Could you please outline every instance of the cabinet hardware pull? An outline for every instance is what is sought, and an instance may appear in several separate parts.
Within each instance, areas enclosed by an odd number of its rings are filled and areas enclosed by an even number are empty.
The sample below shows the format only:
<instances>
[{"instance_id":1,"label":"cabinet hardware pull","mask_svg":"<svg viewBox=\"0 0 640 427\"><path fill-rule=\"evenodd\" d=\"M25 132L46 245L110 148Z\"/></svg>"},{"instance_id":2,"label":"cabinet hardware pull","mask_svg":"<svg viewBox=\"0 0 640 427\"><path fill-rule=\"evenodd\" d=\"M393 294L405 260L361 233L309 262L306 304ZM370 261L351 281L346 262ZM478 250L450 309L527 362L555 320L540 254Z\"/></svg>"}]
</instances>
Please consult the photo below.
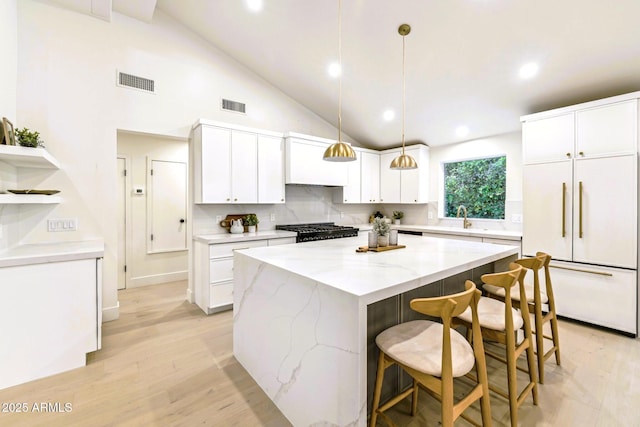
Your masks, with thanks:
<instances>
[{"instance_id":1,"label":"cabinet hardware pull","mask_svg":"<svg viewBox=\"0 0 640 427\"><path fill-rule=\"evenodd\" d=\"M579 238L583 238L583 184L581 180L579 183Z\"/></svg>"},{"instance_id":2,"label":"cabinet hardware pull","mask_svg":"<svg viewBox=\"0 0 640 427\"><path fill-rule=\"evenodd\" d=\"M549 267L560 269L573 271L587 273L605 276L611 277L614 275L611 273L599 271L595 271L583 269L574 268L561 266L550 264Z\"/></svg>"},{"instance_id":3,"label":"cabinet hardware pull","mask_svg":"<svg viewBox=\"0 0 640 427\"><path fill-rule=\"evenodd\" d=\"M567 158L571 158L571 153L567 152L566 155Z\"/></svg>"},{"instance_id":4,"label":"cabinet hardware pull","mask_svg":"<svg viewBox=\"0 0 640 427\"><path fill-rule=\"evenodd\" d=\"M564 238L566 235L566 184L564 181L562 184L562 237Z\"/></svg>"},{"instance_id":5,"label":"cabinet hardware pull","mask_svg":"<svg viewBox=\"0 0 640 427\"><path fill-rule=\"evenodd\" d=\"M579 154L580 156L584 156L584 152L582 151L580 151Z\"/></svg>"}]
</instances>

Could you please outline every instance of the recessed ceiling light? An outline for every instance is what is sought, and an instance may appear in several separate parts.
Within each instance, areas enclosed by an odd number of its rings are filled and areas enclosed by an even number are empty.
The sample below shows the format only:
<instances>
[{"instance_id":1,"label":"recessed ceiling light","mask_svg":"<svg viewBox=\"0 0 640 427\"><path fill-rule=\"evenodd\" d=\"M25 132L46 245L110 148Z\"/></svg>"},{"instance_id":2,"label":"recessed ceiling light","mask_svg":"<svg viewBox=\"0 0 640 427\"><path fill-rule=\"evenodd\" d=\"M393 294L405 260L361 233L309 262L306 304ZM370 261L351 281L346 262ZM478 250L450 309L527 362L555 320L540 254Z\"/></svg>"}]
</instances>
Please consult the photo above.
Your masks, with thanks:
<instances>
[{"instance_id":1,"label":"recessed ceiling light","mask_svg":"<svg viewBox=\"0 0 640 427\"><path fill-rule=\"evenodd\" d=\"M329 75L334 78L339 76L341 72L341 67L339 63L333 63L329 65L328 70Z\"/></svg>"},{"instance_id":2,"label":"recessed ceiling light","mask_svg":"<svg viewBox=\"0 0 640 427\"><path fill-rule=\"evenodd\" d=\"M539 70L538 64L534 63L527 63L520 68L519 74L522 79L529 79L533 77L538 73L538 68Z\"/></svg>"},{"instance_id":3,"label":"recessed ceiling light","mask_svg":"<svg viewBox=\"0 0 640 427\"><path fill-rule=\"evenodd\" d=\"M395 114L394 111L390 110L386 110L383 115L384 120L389 121L393 120L395 118Z\"/></svg>"},{"instance_id":4,"label":"recessed ceiling light","mask_svg":"<svg viewBox=\"0 0 640 427\"><path fill-rule=\"evenodd\" d=\"M263 0L245 0L247 8L251 11L254 12L258 12L262 10L263 6Z\"/></svg>"},{"instance_id":5,"label":"recessed ceiling light","mask_svg":"<svg viewBox=\"0 0 640 427\"><path fill-rule=\"evenodd\" d=\"M456 128L455 132L458 137L463 137L467 136L469 132L469 128L467 126L461 125Z\"/></svg>"}]
</instances>

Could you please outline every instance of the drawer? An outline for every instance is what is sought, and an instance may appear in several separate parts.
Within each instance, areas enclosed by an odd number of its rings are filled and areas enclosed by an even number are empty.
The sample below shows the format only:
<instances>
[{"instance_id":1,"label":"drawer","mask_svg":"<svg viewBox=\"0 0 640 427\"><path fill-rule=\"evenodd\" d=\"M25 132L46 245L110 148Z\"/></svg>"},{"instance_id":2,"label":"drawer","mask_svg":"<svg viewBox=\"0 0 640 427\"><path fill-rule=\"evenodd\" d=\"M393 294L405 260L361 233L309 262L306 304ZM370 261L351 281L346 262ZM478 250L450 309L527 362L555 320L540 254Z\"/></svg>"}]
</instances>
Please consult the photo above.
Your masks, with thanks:
<instances>
[{"instance_id":1,"label":"drawer","mask_svg":"<svg viewBox=\"0 0 640 427\"><path fill-rule=\"evenodd\" d=\"M230 243L216 244L209 244L209 258L227 257L232 257L234 250L251 248L258 247L264 247L268 245L267 240L257 240L253 241L247 241Z\"/></svg>"},{"instance_id":2,"label":"drawer","mask_svg":"<svg viewBox=\"0 0 640 427\"><path fill-rule=\"evenodd\" d=\"M214 283L224 281L228 281L233 279L233 258L218 258L216 259L211 259L209 262L209 283Z\"/></svg>"},{"instance_id":3,"label":"drawer","mask_svg":"<svg viewBox=\"0 0 640 427\"><path fill-rule=\"evenodd\" d=\"M211 284L210 287L210 296L209 307L214 307L231 304L233 303L233 282L225 282L227 283Z\"/></svg>"},{"instance_id":4,"label":"drawer","mask_svg":"<svg viewBox=\"0 0 640 427\"><path fill-rule=\"evenodd\" d=\"M289 238L269 239L268 242L268 246L272 246L288 244L296 243L296 238L294 237L287 237Z\"/></svg>"}]
</instances>

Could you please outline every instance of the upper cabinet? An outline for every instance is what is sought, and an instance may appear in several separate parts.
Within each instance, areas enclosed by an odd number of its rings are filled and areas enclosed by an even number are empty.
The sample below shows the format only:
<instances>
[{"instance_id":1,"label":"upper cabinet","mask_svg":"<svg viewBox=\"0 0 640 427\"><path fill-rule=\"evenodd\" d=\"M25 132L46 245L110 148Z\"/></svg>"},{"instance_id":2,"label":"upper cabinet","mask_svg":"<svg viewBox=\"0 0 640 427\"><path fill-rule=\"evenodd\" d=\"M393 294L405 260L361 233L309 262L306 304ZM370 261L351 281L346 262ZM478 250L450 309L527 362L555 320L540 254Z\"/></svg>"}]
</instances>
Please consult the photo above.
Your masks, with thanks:
<instances>
[{"instance_id":1,"label":"upper cabinet","mask_svg":"<svg viewBox=\"0 0 640 427\"><path fill-rule=\"evenodd\" d=\"M285 184L299 184L333 186L344 186L349 185L349 171L348 166L350 162L332 162L323 160L323 156L326 149L335 141L327 139L321 138L290 132L285 135Z\"/></svg>"},{"instance_id":2,"label":"upper cabinet","mask_svg":"<svg viewBox=\"0 0 640 427\"><path fill-rule=\"evenodd\" d=\"M24 194L19 194L3 193L7 190L28 190L20 187L18 180L18 170L25 168L50 169L55 170L59 169L59 163L54 157L43 148L35 148L16 146L0 145L0 162L7 164L14 173L9 173L9 179L4 181L1 189L3 192L0 196L0 204L55 204L60 203L61 199L58 195Z\"/></svg>"},{"instance_id":3,"label":"upper cabinet","mask_svg":"<svg viewBox=\"0 0 640 427\"><path fill-rule=\"evenodd\" d=\"M564 108L522 117L523 127L523 159L525 164L532 164L580 158L585 158L631 154L636 152L636 126L638 114L638 103L636 99L618 101L603 105L595 102L585 103L578 111L568 111Z\"/></svg>"},{"instance_id":4,"label":"upper cabinet","mask_svg":"<svg viewBox=\"0 0 640 427\"><path fill-rule=\"evenodd\" d=\"M380 175L379 177L380 156L377 151L354 147L358 160L347 163L348 175L348 185L336 188L334 195L334 202L348 204L371 203L375 203L379 202L380 192Z\"/></svg>"},{"instance_id":5,"label":"upper cabinet","mask_svg":"<svg viewBox=\"0 0 640 427\"><path fill-rule=\"evenodd\" d=\"M396 203L407 204L428 203L429 171L429 147L422 144L417 144L411 146L405 147L405 153L413 157L416 161L418 165L418 169L408 170L393 170L389 168L392 160L402 153L402 149L392 149L381 152L380 159L380 203Z\"/></svg>"},{"instance_id":6,"label":"upper cabinet","mask_svg":"<svg viewBox=\"0 0 640 427\"><path fill-rule=\"evenodd\" d=\"M284 203L283 154L282 135L277 133L221 124L214 122L201 121L194 126L192 142L193 154L192 162L194 181L194 203L229 204Z\"/></svg>"}]
</instances>

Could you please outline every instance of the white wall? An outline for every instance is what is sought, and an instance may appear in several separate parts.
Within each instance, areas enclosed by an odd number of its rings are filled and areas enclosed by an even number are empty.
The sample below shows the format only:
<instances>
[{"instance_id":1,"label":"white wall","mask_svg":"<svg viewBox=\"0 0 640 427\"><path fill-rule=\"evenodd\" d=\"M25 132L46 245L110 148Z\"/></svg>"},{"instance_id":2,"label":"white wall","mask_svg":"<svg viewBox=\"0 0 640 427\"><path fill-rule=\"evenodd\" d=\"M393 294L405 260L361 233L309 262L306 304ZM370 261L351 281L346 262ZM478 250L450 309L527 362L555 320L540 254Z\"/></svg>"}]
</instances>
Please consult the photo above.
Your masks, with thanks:
<instances>
[{"instance_id":1,"label":"white wall","mask_svg":"<svg viewBox=\"0 0 640 427\"><path fill-rule=\"evenodd\" d=\"M2 57L0 72L0 120L5 117L15 124L16 112L16 89L17 67L17 0L2 0L0 4L0 50ZM14 221L17 216L17 206L8 205L4 206L0 205L0 251L12 245L13 240L17 239L17 233L7 225ZM0 161L0 191L6 190L13 182L16 169Z\"/></svg>"},{"instance_id":2,"label":"white wall","mask_svg":"<svg viewBox=\"0 0 640 427\"><path fill-rule=\"evenodd\" d=\"M48 149L62 164L61 170L47 176L25 177L25 183L62 190L63 203L54 208L21 208L19 221L10 221L9 226L19 227L19 243L100 238L105 240L103 309L105 321L118 317L117 285L116 176L117 129L188 138L190 126L198 119L204 118L277 131L291 131L327 137L337 135L336 129L183 27L157 10L151 25L114 13L111 23L60 8L47 1L19 0L18 5L18 45L17 114L15 125L40 131ZM154 95L115 86L116 69L156 80L157 91ZM80 225L76 233L46 233L46 219L52 217L76 217ZM221 96L247 103L247 115L221 112L219 106Z\"/></svg>"},{"instance_id":3,"label":"white wall","mask_svg":"<svg viewBox=\"0 0 640 427\"><path fill-rule=\"evenodd\" d=\"M433 218L428 220L428 225L457 226L461 223L460 219L438 218L439 207L442 202L444 184L442 170L442 163L448 162L501 155L506 155L506 195L505 220L491 220L473 219L473 228L499 229L521 231L522 223L511 222L513 214L522 214L522 143L521 132L515 132L439 147L430 148L430 188L429 195L430 199L428 212Z\"/></svg>"},{"instance_id":4,"label":"white wall","mask_svg":"<svg viewBox=\"0 0 640 427\"><path fill-rule=\"evenodd\" d=\"M164 137L145 134L136 134L118 131L117 152L119 156L126 157L128 163L127 170L127 175L130 186L127 190L125 196L127 201L130 221L127 250L127 288L187 279L188 259L188 250L162 253L148 253L147 248L148 212L147 205L149 195L148 170L147 164L148 160L161 160L188 163L189 151L188 140ZM133 187L142 187L146 190L144 195L139 196L132 193ZM185 198L185 207L187 202Z\"/></svg>"}]
</instances>

